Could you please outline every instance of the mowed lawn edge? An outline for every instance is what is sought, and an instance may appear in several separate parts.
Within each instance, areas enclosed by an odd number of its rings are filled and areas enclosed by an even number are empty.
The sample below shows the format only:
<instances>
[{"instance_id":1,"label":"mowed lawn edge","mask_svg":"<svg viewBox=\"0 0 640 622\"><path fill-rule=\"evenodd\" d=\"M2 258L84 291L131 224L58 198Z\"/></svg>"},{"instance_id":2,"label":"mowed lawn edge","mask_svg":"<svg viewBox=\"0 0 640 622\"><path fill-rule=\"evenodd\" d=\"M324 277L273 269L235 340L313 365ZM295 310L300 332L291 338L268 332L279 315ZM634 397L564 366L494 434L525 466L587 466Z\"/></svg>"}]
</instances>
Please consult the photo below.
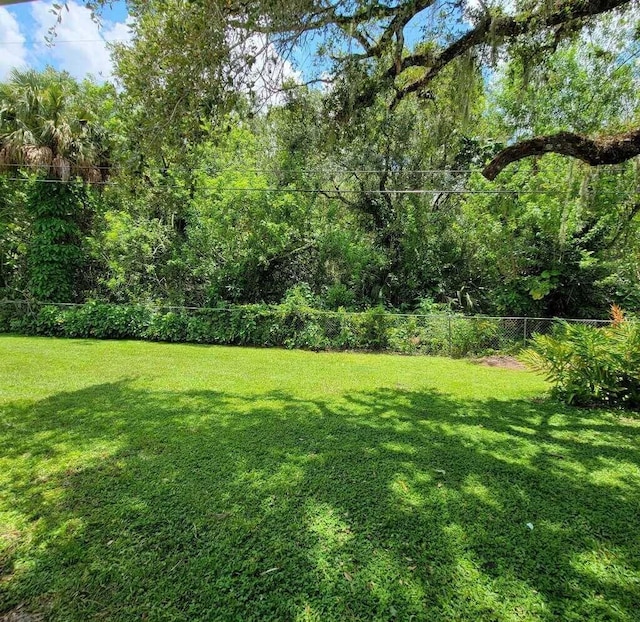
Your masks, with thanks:
<instances>
[{"instance_id":1,"label":"mowed lawn edge","mask_svg":"<svg viewBox=\"0 0 640 622\"><path fill-rule=\"evenodd\" d=\"M546 398L547 384L529 372L490 368L452 359L347 353L329 353L148 343L68 340L0 336L0 615L23 610L53 620L558 620L635 620L640 609L640 542L633 526L640 510L639 423L634 414L565 408Z\"/></svg>"}]
</instances>

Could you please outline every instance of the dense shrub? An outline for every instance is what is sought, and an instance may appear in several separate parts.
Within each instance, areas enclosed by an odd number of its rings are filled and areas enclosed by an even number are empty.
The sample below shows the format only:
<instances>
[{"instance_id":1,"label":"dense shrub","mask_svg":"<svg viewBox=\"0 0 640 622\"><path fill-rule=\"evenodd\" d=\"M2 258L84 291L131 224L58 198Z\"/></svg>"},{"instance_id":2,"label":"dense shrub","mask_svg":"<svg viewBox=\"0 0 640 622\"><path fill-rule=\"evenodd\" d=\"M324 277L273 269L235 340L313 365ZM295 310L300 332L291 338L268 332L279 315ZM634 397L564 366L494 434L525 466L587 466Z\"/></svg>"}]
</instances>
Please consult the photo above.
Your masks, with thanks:
<instances>
[{"instance_id":1,"label":"dense shrub","mask_svg":"<svg viewBox=\"0 0 640 622\"><path fill-rule=\"evenodd\" d=\"M140 305L117 305L90 301L83 305L68 305L0 306L0 331L47 336L82 338L117 339L133 338L156 341L296 348L316 350L341 349L387 350L410 354L432 354L462 356L483 353L499 342L499 326L495 321L461 316L406 316L391 314L380 306L361 313L348 313L343 308L334 313L311 308L304 290L296 290L280 305L259 304L198 309L156 308Z\"/></svg>"},{"instance_id":2,"label":"dense shrub","mask_svg":"<svg viewBox=\"0 0 640 622\"><path fill-rule=\"evenodd\" d=\"M464 318L452 322L451 337L451 354L454 356L463 356L470 353L477 354L481 354L496 347L500 339L500 326L496 321L488 319L478 318L474 318L470 319Z\"/></svg>"},{"instance_id":3,"label":"dense shrub","mask_svg":"<svg viewBox=\"0 0 640 622\"><path fill-rule=\"evenodd\" d=\"M392 317L381 307L375 307L368 310L363 314L362 329L362 346L366 348L377 350L383 350L389 348L390 331L392 324Z\"/></svg>"},{"instance_id":4,"label":"dense shrub","mask_svg":"<svg viewBox=\"0 0 640 622\"><path fill-rule=\"evenodd\" d=\"M152 314L148 323L140 337L155 341L182 342L187 341L188 325L188 318L185 312L170 310L166 312L156 312Z\"/></svg>"},{"instance_id":5,"label":"dense shrub","mask_svg":"<svg viewBox=\"0 0 640 622\"><path fill-rule=\"evenodd\" d=\"M508 343L508 336L504 335L499 322L494 319L478 317L467 317L459 315L440 315L434 314L427 316L408 316L396 322L390 332L390 350L406 353L417 353L437 355L448 355L456 357L486 354L500 348L514 348L514 343Z\"/></svg>"},{"instance_id":6,"label":"dense shrub","mask_svg":"<svg viewBox=\"0 0 640 622\"><path fill-rule=\"evenodd\" d=\"M90 209L90 201L86 190L82 184L70 183L66 184L35 184L29 190L27 200L28 209L32 216L32 236L28 251L29 288L32 295L39 300L71 301L78 297L77 285L83 282L79 277L85 257L82 241L82 221L86 219Z\"/></svg>"},{"instance_id":7,"label":"dense shrub","mask_svg":"<svg viewBox=\"0 0 640 622\"><path fill-rule=\"evenodd\" d=\"M438 355L447 355L451 353L451 349L449 325L450 317L441 315L432 315L424 317L407 317L395 322L390 332L390 341L389 348L394 351L410 354L416 353Z\"/></svg>"},{"instance_id":8,"label":"dense shrub","mask_svg":"<svg viewBox=\"0 0 640 622\"><path fill-rule=\"evenodd\" d=\"M622 405L634 408L640 406L640 322L619 321L610 326L599 328L582 324L560 323L552 335L534 335L531 347L522 353L521 358L528 366L545 374L548 380L554 384L555 395L570 404L584 405L596 403Z\"/></svg>"}]
</instances>

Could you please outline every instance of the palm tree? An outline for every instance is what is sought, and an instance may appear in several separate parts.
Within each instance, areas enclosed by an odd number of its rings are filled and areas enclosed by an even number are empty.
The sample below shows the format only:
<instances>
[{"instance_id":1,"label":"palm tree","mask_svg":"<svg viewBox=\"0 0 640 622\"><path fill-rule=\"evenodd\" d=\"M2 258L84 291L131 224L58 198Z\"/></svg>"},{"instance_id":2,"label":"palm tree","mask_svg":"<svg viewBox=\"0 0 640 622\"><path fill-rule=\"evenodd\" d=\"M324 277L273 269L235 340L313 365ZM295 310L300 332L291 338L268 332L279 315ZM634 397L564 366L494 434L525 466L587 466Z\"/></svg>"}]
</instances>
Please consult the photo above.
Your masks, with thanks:
<instances>
[{"instance_id":1,"label":"palm tree","mask_svg":"<svg viewBox=\"0 0 640 622\"><path fill-rule=\"evenodd\" d=\"M93 121L92 115L83 104L77 83L67 75L50 70L44 72L12 70L9 81L0 86L0 170L16 172L20 169L30 170L46 177L63 181L79 177L85 181L95 184L105 181L108 175L108 154L104 133Z\"/></svg>"},{"instance_id":2,"label":"palm tree","mask_svg":"<svg viewBox=\"0 0 640 622\"><path fill-rule=\"evenodd\" d=\"M26 205L33 218L29 254L29 287L31 295L38 300L70 301L78 298L80 292L79 279L84 261L81 222L87 218L87 185L105 183L109 170L109 155L105 132L99 126L85 104L82 89L69 75L49 69L43 72L13 70L7 83L0 84L0 172L8 173L8 177L31 180Z\"/></svg>"}]
</instances>

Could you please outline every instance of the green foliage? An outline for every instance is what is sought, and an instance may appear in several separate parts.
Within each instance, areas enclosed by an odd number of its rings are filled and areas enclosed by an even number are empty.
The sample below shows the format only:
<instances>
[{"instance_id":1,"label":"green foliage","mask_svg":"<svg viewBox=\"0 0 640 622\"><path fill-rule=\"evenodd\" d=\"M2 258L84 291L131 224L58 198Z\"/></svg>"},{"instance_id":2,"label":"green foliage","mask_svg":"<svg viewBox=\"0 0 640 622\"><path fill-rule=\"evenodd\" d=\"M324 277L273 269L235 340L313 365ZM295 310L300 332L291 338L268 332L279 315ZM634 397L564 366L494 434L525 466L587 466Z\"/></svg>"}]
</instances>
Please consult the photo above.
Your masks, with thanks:
<instances>
[{"instance_id":1,"label":"green foliage","mask_svg":"<svg viewBox=\"0 0 640 622\"><path fill-rule=\"evenodd\" d=\"M158 106L149 116L135 91L116 94L111 88L75 82L67 75L60 83L71 97L57 128L79 131L77 120L85 117L93 129L67 141L67 155L75 158L78 146L88 161L116 155L119 165L100 192L76 189L77 195L49 200L33 178L0 183L0 295L12 299L68 300L204 307L256 304L293 304L286 321L268 323L256 316L236 331L219 326L222 343L302 344L319 349L342 334L343 347L389 347L409 352L466 352L501 342L502 337L456 318L450 331L435 321L413 327L393 322L386 332L366 318L367 331L350 320L338 331L302 308L356 311L379 306L405 313L460 312L477 314L558 317L602 317L612 301L637 309L640 302L640 208L635 200L640 168L633 164L595 169L551 154L511 166L493 183L468 170L482 165L500 146L537 131L552 131L556 110L559 127L589 131L606 120L612 128L621 128L635 112L630 67L624 63L608 83L600 80L592 97L584 88L611 59L591 46L584 54L564 41L548 64L556 74L527 72L520 59L511 60L488 82L471 56L456 60L418 97L407 97L391 108L385 97L375 97L363 106L346 79L324 92L303 86L286 92L275 104L256 115L247 102L234 104L233 111L212 117L204 107L196 118L178 119L156 123L159 109L166 118L165 95L186 104L184 92L162 93L170 84L158 83L149 94ZM170 3L162 15L140 10L154 50L184 22L178 6ZM190 318L186 327L181 319L159 319L152 333L174 339L214 340L219 332ZM354 70L360 86L385 88L386 57ZM38 126L49 107L31 109L25 96L19 109L30 129ZM299 284L306 284L306 300L288 300ZM418 75L414 66L395 85L400 89ZM137 45L131 54L123 50L123 63L137 58L143 51ZM536 97L548 77L549 99ZM3 124L13 132L16 124L5 113ZM427 43L416 48L427 54L438 50ZM171 62L188 65L199 60L182 57ZM98 138L100 127L110 132L109 142ZM619 33L614 45L628 46ZM199 28L216 28L199 18ZM149 76L137 75L140 89ZM394 192L421 189L425 194Z\"/></svg>"},{"instance_id":2,"label":"green foliage","mask_svg":"<svg viewBox=\"0 0 640 622\"><path fill-rule=\"evenodd\" d=\"M26 252L31 229L31 218L26 207L26 191L28 187L28 182L18 183L8 181L0 174L0 297L15 298L23 298L22 292L26 289Z\"/></svg>"},{"instance_id":3,"label":"green foliage","mask_svg":"<svg viewBox=\"0 0 640 622\"><path fill-rule=\"evenodd\" d=\"M33 70L12 71L7 82L0 85L0 173L8 172L7 181L19 191L7 192L13 216L5 228L4 208L0 213L0 276L0 288L21 292L39 300L71 301L79 298L88 285L87 259L83 237L92 232L94 209L91 193L82 181L100 184L108 177L111 146L103 124L113 114L108 105L115 97L114 87L100 87L87 81L79 83L66 73L48 68L41 72ZM3 264L11 267L8 280ZM0 200L4 199L4 192L0 187Z\"/></svg>"},{"instance_id":4,"label":"green foliage","mask_svg":"<svg viewBox=\"0 0 640 622\"><path fill-rule=\"evenodd\" d=\"M337 283L327 287L326 291L323 296L324 301L327 307L330 309L336 310L340 308L353 308L356 298L355 293L344 284L342 283Z\"/></svg>"},{"instance_id":5,"label":"green foliage","mask_svg":"<svg viewBox=\"0 0 640 622\"><path fill-rule=\"evenodd\" d=\"M152 314L148 308L135 305L127 306L102 303L92 301L83 305L75 306L59 306L45 305L35 312L29 313L14 314L9 328L13 331L39 335L79 338L117 339L142 337L152 324ZM165 335L171 334L166 330ZM172 341L167 337L165 341Z\"/></svg>"},{"instance_id":6,"label":"green foliage","mask_svg":"<svg viewBox=\"0 0 640 622\"><path fill-rule=\"evenodd\" d=\"M288 185L266 173L261 141L268 138L251 131L245 123L231 119L233 125L228 134L219 140L203 142L195 152L194 189L185 218L186 226L180 252L188 272L195 277L201 303L210 304L221 300L238 303L263 301L278 302L289 288L312 277L306 252L315 245L312 239L319 234L311 231L315 215L315 201L313 197L288 191Z\"/></svg>"},{"instance_id":7,"label":"green foliage","mask_svg":"<svg viewBox=\"0 0 640 622\"><path fill-rule=\"evenodd\" d=\"M27 173L35 172L51 180L64 181L79 178L96 184L105 180L110 162L110 144L103 124L112 113L105 104L116 96L113 87L99 87L87 81L79 83L67 73L48 68L42 71L32 70L12 70L6 83L0 84L0 165L9 165L16 174L23 166Z\"/></svg>"},{"instance_id":8,"label":"green foliage","mask_svg":"<svg viewBox=\"0 0 640 622\"><path fill-rule=\"evenodd\" d=\"M283 299L282 304L283 308L289 308L294 309L300 307L312 307L316 306L318 301L310 287L307 283L301 283L287 290Z\"/></svg>"},{"instance_id":9,"label":"green foliage","mask_svg":"<svg viewBox=\"0 0 640 622\"><path fill-rule=\"evenodd\" d=\"M588 135L600 131L605 127L613 131L625 126L633 116L636 105L636 87L633 76L633 65L627 62L615 63L616 57L629 42L624 40L624 31L616 31L616 27L610 23L609 28L603 27L609 38L607 50L594 42L564 43L553 55L549 55L545 63L532 68L532 59L525 56L514 58L499 77L501 84L495 95L493 111L500 110L501 124L516 126L533 136L561 130L566 130ZM540 96L542 90L545 94L544 98Z\"/></svg>"},{"instance_id":10,"label":"green foliage","mask_svg":"<svg viewBox=\"0 0 640 622\"><path fill-rule=\"evenodd\" d=\"M84 257L79 221L85 208L86 196L81 185L34 183L28 197L28 208L33 217L33 233L28 254L30 294L37 300L46 301L67 302L75 299L77 294L78 273L82 266Z\"/></svg>"},{"instance_id":11,"label":"green foliage","mask_svg":"<svg viewBox=\"0 0 640 622\"><path fill-rule=\"evenodd\" d=\"M374 350L385 350L389 345L389 330L391 326L391 319L388 313L381 307L375 307L365 312L363 316L362 328L363 332L363 345Z\"/></svg>"},{"instance_id":12,"label":"green foliage","mask_svg":"<svg viewBox=\"0 0 640 622\"><path fill-rule=\"evenodd\" d=\"M518 169L505 171L501 177L502 194L490 194L496 187L477 175L470 178L470 186L480 193L464 197L458 234L468 250L463 266L474 267L491 293L487 298L476 286L482 311L500 315L522 315L544 317L603 317L612 301L634 300L631 272L635 271L637 215L632 189L637 184L638 173L631 164L616 170L596 170L552 155L538 161L522 162Z\"/></svg>"},{"instance_id":13,"label":"green foliage","mask_svg":"<svg viewBox=\"0 0 640 622\"><path fill-rule=\"evenodd\" d=\"M620 405L631 408L640 407L640 323L633 321L624 321L611 327L599 328L584 324L569 324L563 321L553 335L534 335L531 346L521 354L522 360L533 369L544 373L547 379L554 384L555 393L568 403L583 405L593 404Z\"/></svg>"},{"instance_id":14,"label":"green foliage","mask_svg":"<svg viewBox=\"0 0 640 622\"><path fill-rule=\"evenodd\" d=\"M500 343L499 339L500 335L498 323L493 320L478 318L468 319L460 318L452 322L451 338L452 348L451 354L454 356L464 356L470 353L478 354L482 354L488 351L499 349Z\"/></svg>"},{"instance_id":15,"label":"green foliage","mask_svg":"<svg viewBox=\"0 0 640 622\"><path fill-rule=\"evenodd\" d=\"M351 349L400 352L410 354L434 354L460 356L483 354L501 347L513 349L512 335L504 334L495 320L465 317L461 315L404 316L391 313L379 306L360 313L346 312L343 308L334 313L310 307L312 297L308 287L300 286L290 292L285 302L279 305L258 304L195 309L163 308L144 305L121 305L94 301L81 305L57 306L51 305L35 306L31 309L0 304L0 332L6 332L59 337L112 339L141 339L155 341L180 342L319 350L334 350Z\"/></svg>"},{"instance_id":16,"label":"green foliage","mask_svg":"<svg viewBox=\"0 0 640 622\"><path fill-rule=\"evenodd\" d=\"M510 351L519 345L510 334L503 332L498 321L478 316L469 318L458 314L444 314L440 313L424 317L418 316L410 316L400 321L395 321L390 332L390 350L411 354L415 353L459 357L482 355L499 351Z\"/></svg>"},{"instance_id":17,"label":"green foliage","mask_svg":"<svg viewBox=\"0 0 640 622\"><path fill-rule=\"evenodd\" d=\"M449 316L432 316L428 322L421 321L422 318L410 318L402 322L395 322L390 332L390 349L396 351L408 354L450 354L449 331Z\"/></svg>"},{"instance_id":18,"label":"green foliage","mask_svg":"<svg viewBox=\"0 0 640 622\"><path fill-rule=\"evenodd\" d=\"M112 202L116 203L115 208L106 211L100 229L96 231L91 246L92 255L103 265L95 287L105 298L119 302L145 300L156 298L170 299L172 289L169 285L169 268L172 257L172 247L175 241L175 233L169 223L161 217L145 216L135 213L135 206L129 201L116 197Z\"/></svg>"},{"instance_id":19,"label":"green foliage","mask_svg":"<svg viewBox=\"0 0 640 622\"><path fill-rule=\"evenodd\" d=\"M126 306L112 305L93 302L73 310L64 311L62 319L65 329L65 335L71 337L93 337L101 339L118 339L125 338L142 333L149 321L149 310L140 306Z\"/></svg>"}]
</instances>

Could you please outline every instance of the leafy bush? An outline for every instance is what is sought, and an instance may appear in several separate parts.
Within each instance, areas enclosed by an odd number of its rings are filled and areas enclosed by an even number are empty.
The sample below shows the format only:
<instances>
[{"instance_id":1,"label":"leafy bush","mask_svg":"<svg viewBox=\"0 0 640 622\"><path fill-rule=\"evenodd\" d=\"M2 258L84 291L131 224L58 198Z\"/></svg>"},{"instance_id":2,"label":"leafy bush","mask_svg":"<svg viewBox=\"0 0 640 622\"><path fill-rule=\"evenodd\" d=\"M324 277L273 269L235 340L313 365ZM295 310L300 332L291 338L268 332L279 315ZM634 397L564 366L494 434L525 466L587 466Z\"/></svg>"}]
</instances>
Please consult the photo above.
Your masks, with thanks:
<instances>
[{"instance_id":1,"label":"leafy bush","mask_svg":"<svg viewBox=\"0 0 640 622\"><path fill-rule=\"evenodd\" d=\"M366 348L377 350L383 350L389 347L391 323L391 315L385 311L383 307L375 307L368 310L362 314L363 321L362 324L362 341L361 345Z\"/></svg>"},{"instance_id":2,"label":"leafy bush","mask_svg":"<svg viewBox=\"0 0 640 622\"><path fill-rule=\"evenodd\" d=\"M328 309L339 309L342 307L352 307L356 302L356 296L355 292L342 283L338 283L328 287L324 295L324 300Z\"/></svg>"},{"instance_id":3,"label":"leafy bush","mask_svg":"<svg viewBox=\"0 0 640 622\"><path fill-rule=\"evenodd\" d=\"M149 339L153 341L184 342L187 340L188 325L188 316L182 312L169 311L164 313L160 312L154 313L151 317L146 329L143 330L141 337Z\"/></svg>"},{"instance_id":4,"label":"leafy bush","mask_svg":"<svg viewBox=\"0 0 640 622\"><path fill-rule=\"evenodd\" d=\"M409 354L419 353L424 346L426 334L424 330L418 323L416 318L411 317L406 321L402 322L398 325L391 329L390 338L390 348L395 351Z\"/></svg>"},{"instance_id":5,"label":"leafy bush","mask_svg":"<svg viewBox=\"0 0 640 622\"><path fill-rule=\"evenodd\" d=\"M138 305L126 306L93 302L89 302L82 306L65 311L63 322L66 336L84 338L113 339L135 338L141 335L149 322L149 311L143 307Z\"/></svg>"},{"instance_id":6,"label":"leafy bush","mask_svg":"<svg viewBox=\"0 0 640 622\"><path fill-rule=\"evenodd\" d=\"M449 315L434 314L423 317L409 317L391 330L391 350L406 353L417 353L437 355L451 355L455 357L482 354L489 351L494 351L502 340L499 323L494 320L477 317L472 318L461 315Z\"/></svg>"},{"instance_id":7,"label":"leafy bush","mask_svg":"<svg viewBox=\"0 0 640 622\"><path fill-rule=\"evenodd\" d=\"M13 315L10 308L6 307L0 307L0 333L5 333L11 331L11 324Z\"/></svg>"},{"instance_id":8,"label":"leafy bush","mask_svg":"<svg viewBox=\"0 0 640 622\"><path fill-rule=\"evenodd\" d=\"M85 252L82 246L82 233L80 224L83 213L89 203L87 193L81 184L71 183L67 184L36 184L30 189L27 204L33 218L33 236L30 243L28 255L29 273L29 288L32 295L40 300L72 301L78 293L76 288L81 279L77 278L85 257Z\"/></svg>"},{"instance_id":9,"label":"leafy bush","mask_svg":"<svg viewBox=\"0 0 640 622\"><path fill-rule=\"evenodd\" d=\"M429 315L425 317L412 317L404 318L402 322L397 322L390 332L390 343L389 348L394 351L409 354L447 355L451 352L449 337L449 316L437 315Z\"/></svg>"},{"instance_id":10,"label":"leafy bush","mask_svg":"<svg viewBox=\"0 0 640 622\"><path fill-rule=\"evenodd\" d=\"M340 308L337 312L329 316L330 320L325 321L325 333L331 349L355 349L361 347L360 339L362 320L362 314L347 313L344 308Z\"/></svg>"},{"instance_id":11,"label":"leafy bush","mask_svg":"<svg viewBox=\"0 0 640 622\"><path fill-rule=\"evenodd\" d=\"M547 379L554 384L554 392L561 399L570 404L585 405L594 403L623 405L630 408L640 406L640 322L621 321L604 328L596 328L590 325L561 322L552 335L534 335L531 347L522 353L521 360L531 368L544 373Z\"/></svg>"},{"instance_id":12,"label":"leafy bush","mask_svg":"<svg viewBox=\"0 0 640 622\"><path fill-rule=\"evenodd\" d=\"M451 339L451 354L454 356L464 356L470 354L482 354L488 351L497 349L499 339L500 327L498 323L494 320L482 318L473 318L455 317L452 322Z\"/></svg>"},{"instance_id":13,"label":"leafy bush","mask_svg":"<svg viewBox=\"0 0 640 622\"><path fill-rule=\"evenodd\" d=\"M361 313L348 313L343 308L333 313L309 307L308 291L302 287L292 290L281 305L259 304L198 309L165 309L139 305L118 305L92 301L82 305L68 305L0 306L0 332L5 332L62 337L112 339L142 339L157 341L295 348L318 350L343 349L390 350L395 352L462 356L479 353L493 347L500 341L499 324L493 321L457 316L430 315L409 317L391 314L380 306Z\"/></svg>"}]
</instances>

